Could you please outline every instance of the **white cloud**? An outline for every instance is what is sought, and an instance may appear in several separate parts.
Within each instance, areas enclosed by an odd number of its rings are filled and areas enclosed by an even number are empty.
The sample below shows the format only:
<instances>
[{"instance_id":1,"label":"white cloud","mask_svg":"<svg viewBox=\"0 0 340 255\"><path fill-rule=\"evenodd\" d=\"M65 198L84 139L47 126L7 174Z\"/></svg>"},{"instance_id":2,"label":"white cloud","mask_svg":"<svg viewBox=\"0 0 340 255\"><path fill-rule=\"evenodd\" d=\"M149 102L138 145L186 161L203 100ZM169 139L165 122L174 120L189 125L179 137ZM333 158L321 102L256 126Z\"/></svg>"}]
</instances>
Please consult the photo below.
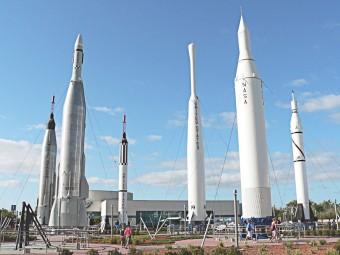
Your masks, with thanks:
<instances>
[{"instance_id":1,"label":"white cloud","mask_svg":"<svg viewBox=\"0 0 340 255\"><path fill-rule=\"evenodd\" d=\"M125 111L126 110L122 107L116 107L116 109L115 107L113 111L116 113L121 113Z\"/></svg>"},{"instance_id":2,"label":"white cloud","mask_svg":"<svg viewBox=\"0 0 340 255\"><path fill-rule=\"evenodd\" d=\"M103 185L112 187L117 186L117 180L113 179L102 178L98 177L91 177L87 178L87 180L90 186L91 185Z\"/></svg>"},{"instance_id":3,"label":"white cloud","mask_svg":"<svg viewBox=\"0 0 340 255\"><path fill-rule=\"evenodd\" d=\"M91 109L95 110L95 111L104 113L108 114L112 116L117 115L115 114L120 113L124 112L124 108L123 107L119 107L113 108L115 109L105 106L94 106L96 107L91 107Z\"/></svg>"},{"instance_id":4,"label":"white cloud","mask_svg":"<svg viewBox=\"0 0 340 255\"><path fill-rule=\"evenodd\" d=\"M176 170L174 171L169 171L153 172L147 173L133 180L133 183L138 183L155 186L171 186L182 185L186 184L187 178L186 179L187 174L187 170Z\"/></svg>"},{"instance_id":5,"label":"white cloud","mask_svg":"<svg viewBox=\"0 0 340 255\"><path fill-rule=\"evenodd\" d=\"M339 108L340 108L340 95L334 94L322 95L321 96L319 92L304 92L303 94L302 92L302 97L298 99L299 108L303 111L308 112L313 112L320 111L333 110ZM290 101L287 100L286 102L279 101L274 104L278 107L281 108L289 109L290 107Z\"/></svg>"},{"instance_id":6,"label":"white cloud","mask_svg":"<svg viewBox=\"0 0 340 255\"><path fill-rule=\"evenodd\" d=\"M311 98L307 98L303 104L301 105L301 109L307 112L312 112L324 110L329 110L333 109L338 108L340 107L340 95L328 94L330 95L324 95L317 97Z\"/></svg>"},{"instance_id":7,"label":"white cloud","mask_svg":"<svg viewBox=\"0 0 340 255\"><path fill-rule=\"evenodd\" d=\"M296 79L291 82L291 84L295 87L300 87L308 84L309 83L306 79L302 78L298 79Z\"/></svg>"},{"instance_id":8,"label":"white cloud","mask_svg":"<svg viewBox=\"0 0 340 255\"><path fill-rule=\"evenodd\" d=\"M115 137L109 136L100 136L99 139L103 141L109 145L118 145L120 143L121 139ZM128 143L132 145L136 144L136 140L132 138L128 138L130 137L126 138L128 139Z\"/></svg>"},{"instance_id":9,"label":"white cloud","mask_svg":"<svg viewBox=\"0 0 340 255\"><path fill-rule=\"evenodd\" d=\"M162 171L157 171L144 174L140 176L133 180L133 182L156 186L168 186L185 185L187 182L187 173L186 158L182 158L175 161L163 161L157 164ZM224 173L221 179L221 185L225 185L236 182L236 180L239 180L239 175L238 171L239 167L238 152L229 152L228 157L225 163L224 168ZM206 184L213 186L217 185L224 160L225 159L216 157L214 158L205 158Z\"/></svg>"},{"instance_id":10,"label":"white cloud","mask_svg":"<svg viewBox=\"0 0 340 255\"><path fill-rule=\"evenodd\" d=\"M232 185L236 186L240 184L239 161L238 152L232 151L228 153L221 177L221 172L224 158L220 157L210 158L205 158L206 186L216 187L220 179L220 188ZM155 171L140 175L131 182L155 186L169 186L186 185L187 181L186 158L182 158L175 161L165 161L158 163L160 171ZM340 179L340 168L331 168L332 161L334 165L335 153L327 152L308 154L307 159L308 179L313 186L313 182L318 180L329 181L335 179ZM269 170L272 189L277 183L280 184L294 183L294 173L291 153L279 152L272 152L271 157L273 162L274 170L269 160Z\"/></svg>"},{"instance_id":11,"label":"white cloud","mask_svg":"<svg viewBox=\"0 0 340 255\"><path fill-rule=\"evenodd\" d=\"M99 138L103 141L109 145L116 145L120 143L120 139L110 136L100 136Z\"/></svg>"},{"instance_id":12,"label":"white cloud","mask_svg":"<svg viewBox=\"0 0 340 255\"><path fill-rule=\"evenodd\" d=\"M3 188L18 188L22 185L20 181L19 180L11 179L9 180L0 180L0 187Z\"/></svg>"},{"instance_id":13,"label":"white cloud","mask_svg":"<svg viewBox=\"0 0 340 255\"><path fill-rule=\"evenodd\" d=\"M291 107L290 103L288 101L286 102L279 101L275 102L275 105L280 108L286 109L290 109Z\"/></svg>"},{"instance_id":14,"label":"white cloud","mask_svg":"<svg viewBox=\"0 0 340 255\"><path fill-rule=\"evenodd\" d=\"M162 137L161 135L151 134L147 136L147 140L154 142L152 141L159 141L163 138Z\"/></svg>"},{"instance_id":15,"label":"white cloud","mask_svg":"<svg viewBox=\"0 0 340 255\"><path fill-rule=\"evenodd\" d=\"M28 141L22 140L17 141L15 140L4 139L0 138L0 173L13 174L17 172L32 172L38 174L39 172L41 156L41 144L33 144Z\"/></svg>"},{"instance_id":16,"label":"white cloud","mask_svg":"<svg viewBox=\"0 0 340 255\"><path fill-rule=\"evenodd\" d=\"M174 127L181 127L185 126L187 122L187 118L184 114L183 112L179 112L174 114L173 118L168 121L168 125Z\"/></svg>"},{"instance_id":17,"label":"white cloud","mask_svg":"<svg viewBox=\"0 0 340 255\"><path fill-rule=\"evenodd\" d=\"M27 126L27 129L30 130L44 129L46 128L46 124L42 123L38 123L40 124L32 124Z\"/></svg>"},{"instance_id":18,"label":"white cloud","mask_svg":"<svg viewBox=\"0 0 340 255\"><path fill-rule=\"evenodd\" d=\"M136 139L130 138L128 137L127 139L129 144L133 145L136 144L137 140L136 142Z\"/></svg>"}]
</instances>

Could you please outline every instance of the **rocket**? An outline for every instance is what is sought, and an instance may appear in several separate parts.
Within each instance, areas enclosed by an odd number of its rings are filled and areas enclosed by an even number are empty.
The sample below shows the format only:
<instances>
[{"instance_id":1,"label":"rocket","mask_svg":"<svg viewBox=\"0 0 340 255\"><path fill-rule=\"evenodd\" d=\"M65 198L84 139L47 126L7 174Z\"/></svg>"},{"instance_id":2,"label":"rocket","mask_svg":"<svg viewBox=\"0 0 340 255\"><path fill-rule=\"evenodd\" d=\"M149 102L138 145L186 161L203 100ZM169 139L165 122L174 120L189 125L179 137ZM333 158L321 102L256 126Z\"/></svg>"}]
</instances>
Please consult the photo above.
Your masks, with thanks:
<instances>
[{"instance_id":1,"label":"rocket","mask_svg":"<svg viewBox=\"0 0 340 255\"><path fill-rule=\"evenodd\" d=\"M128 143L126 135L126 117L124 114L123 121L123 130L122 139L120 145L119 169L119 184L118 205L118 209L119 221L122 225L122 223L128 224L127 208L127 177L128 155Z\"/></svg>"},{"instance_id":2,"label":"rocket","mask_svg":"<svg viewBox=\"0 0 340 255\"><path fill-rule=\"evenodd\" d=\"M49 221L50 214L53 202L55 189L56 169L57 144L56 140L55 127L55 123L53 110L55 101L55 97L53 95L52 100L52 105L51 109L50 118L47 124L42 146L41 161L39 192L37 211L37 217L41 225L47 225Z\"/></svg>"},{"instance_id":3,"label":"rocket","mask_svg":"<svg viewBox=\"0 0 340 255\"><path fill-rule=\"evenodd\" d=\"M188 220L190 223L195 222L201 222L205 220L206 216L205 182L204 155L204 150L202 134L202 130L199 100L196 93L195 74L195 46L192 42L188 47L190 63L191 93L188 105L188 127L187 146L188 192Z\"/></svg>"},{"instance_id":4,"label":"rocket","mask_svg":"<svg viewBox=\"0 0 340 255\"><path fill-rule=\"evenodd\" d=\"M298 210L297 214L301 216L300 220L310 220L310 214L309 199L307 178L306 171L306 161L304 152L303 135L303 130L301 122L299 117L297 103L293 91L292 96L291 106L292 114L291 118L290 127L292 142L292 149L295 174L296 193L297 197Z\"/></svg>"},{"instance_id":5,"label":"rocket","mask_svg":"<svg viewBox=\"0 0 340 255\"><path fill-rule=\"evenodd\" d=\"M260 222L269 222L272 214L271 207L271 193L269 177L268 160L264 112L263 89L263 83L256 68L255 61L252 55L250 45L250 40L248 29L241 15L238 33L239 56L235 81L235 90L237 117L239 151L241 184L242 202L242 218L246 219L253 218L255 223Z\"/></svg>"},{"instance_id":6,"label":"rocket","mask_svg":"<svg viewBox=\"0 0 340 255\"><path fill-rule=\"evenodd\" d=\"M88 225L88 222L85 205L85 200L88 196L89 189L87 181L85 177L85 161L84 146L85 130L86 108L83 84L81 74L84 56L83 49L83 43L81 35L78 35L75 43L73 59L73 66L71 80L68 89L63 108L62 127L62 136L60 156L60 161L56 193L56 198L53 205L50 217L49 226L54 227L84 227Z\"/></svg>"}]
</instances>

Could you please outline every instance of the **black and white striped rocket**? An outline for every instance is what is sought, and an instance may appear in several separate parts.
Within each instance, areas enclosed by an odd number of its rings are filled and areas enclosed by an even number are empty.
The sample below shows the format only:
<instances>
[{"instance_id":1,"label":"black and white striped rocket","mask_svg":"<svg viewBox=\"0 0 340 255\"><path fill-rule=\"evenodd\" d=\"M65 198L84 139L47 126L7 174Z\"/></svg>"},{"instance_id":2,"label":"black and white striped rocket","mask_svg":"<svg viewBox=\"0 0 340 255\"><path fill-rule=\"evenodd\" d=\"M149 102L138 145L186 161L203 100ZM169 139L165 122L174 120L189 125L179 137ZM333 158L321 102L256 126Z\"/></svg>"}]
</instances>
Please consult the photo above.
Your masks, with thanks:
<instances>
[{"instance_id":1,"label":"black and white striped rocket","mask_svg":"<svg viewBox=\"0 0 340 255\"><path fill-rule=\"evenodd\" d=\"M118 206L118 213L119 221L122 225L122 223L128 224L127 208L127 177L128 155L128 143L126 135L126 115L124 115L123 120L123 130L122 139L120 145L119 166L119 185Z\"/></svg>"},{"instance_id":2,"label":"black and white striped rocket","mask_svg":"<svg viewBox=\"0 0 340 255\"><path fill-rule=\"evenodd\" d=\"M310 220L310 212L309 201L308 186L306 170L306 160L304 151L303 134L303 130L301 122L299 117L298 112L297 102L294 95L294 92L292 92L292 97L291 106L292 114L291 118L290 127L292 142L292 148L293 158L295 173L296 193L297 197L298 211L302 204L303 212L303 216L299 211L298 214L302 216L302 219L306 220Z\"/></svg>"},{"instance_id":3,"label":"black and white striped rocket","mask_svg":"<svg viewBox=\"0 0 340 255\"><path fill-rule=\"evenodd\" d=\"M50 118L47 125L43 142L42 146L41 163L40 177L39 192L38 204L37 209L37 217L41 225L47 225L49 221L50 214L52 207L54 198L56 175L56 164L57 148L57 144L55 130L55 123L53 110L54 106L54 95L52 98L52 105L51 109Z\"/></svg>"}]
</instances>

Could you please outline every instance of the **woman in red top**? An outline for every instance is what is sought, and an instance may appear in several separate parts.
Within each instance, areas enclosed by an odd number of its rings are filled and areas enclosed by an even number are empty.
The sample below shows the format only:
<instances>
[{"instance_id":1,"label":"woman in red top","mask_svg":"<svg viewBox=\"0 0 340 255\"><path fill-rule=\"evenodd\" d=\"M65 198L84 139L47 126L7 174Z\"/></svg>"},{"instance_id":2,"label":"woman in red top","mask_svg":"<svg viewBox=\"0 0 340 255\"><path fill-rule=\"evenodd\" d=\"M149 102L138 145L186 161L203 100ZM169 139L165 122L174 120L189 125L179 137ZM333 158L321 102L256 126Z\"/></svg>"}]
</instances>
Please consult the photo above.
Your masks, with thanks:
<instances>
[{"instance_id":1,"label":"woman in red top","mask_svg":"<svg viewBox=\"0 0 340 255\"><path fill-rule=\"evenodd\" d=\"M125 248L129 248L129 247L131 240L132 233L132 229L130 225L130 223L128 223L128 225L125 229L124 233L125 239Z\"/></svg>"}]
</instances>

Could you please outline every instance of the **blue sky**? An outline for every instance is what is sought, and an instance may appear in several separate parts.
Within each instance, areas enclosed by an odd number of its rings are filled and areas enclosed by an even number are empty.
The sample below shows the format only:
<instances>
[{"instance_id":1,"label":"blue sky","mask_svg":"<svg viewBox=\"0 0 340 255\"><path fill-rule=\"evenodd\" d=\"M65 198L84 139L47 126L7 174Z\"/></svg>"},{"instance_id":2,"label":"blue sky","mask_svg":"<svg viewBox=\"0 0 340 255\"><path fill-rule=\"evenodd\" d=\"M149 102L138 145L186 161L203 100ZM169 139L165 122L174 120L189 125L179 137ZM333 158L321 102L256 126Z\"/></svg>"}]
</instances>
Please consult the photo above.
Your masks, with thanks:
<instances>
[{"instance_id":1,"label":"blue sky","mask_svg":"<svg viewBox=\"0 0 340 255\"><path fill-rule=\"evenodd\" d=\"M14 1L2 1L0 19L0 208L26 200L35 204L38 188L41 143L50 108L50 98L54 93L57 102L56 109L57 132L60 144L61 115L63 102L70 77L73 45L77 34L83 34L85 53L83 76L87 103L86 156L86 175L92 189L117 189L118 168L114 162L118 154L117 142L121 135L121 117L126 112L128 123L127 130L130 143L129 190L133 192L135 199L186 199L186 119L189 94L189 72L187 44L193 41L196 45L197 83L203 116L206 163L207 199L214 199L235 111L234 82L238 54L237 33L241 4L251 35L252 48L259 71L265 83L264 91L268 146L274 167L270 169L271 175L273 203L279 206L295 198L294 174L291 161L291 146L289 129L290 113L288 106L292 88L297 92L305 134L305 146L307 157L311 200L333 199L340 196L339 126L340 122L340 21L338 1L264 1L179 1L150 0L138 1ZM239 187L237 133L235 129L231 136L231 144L216 199L232 199L232 190Z\"/></svg>"}]
</instances>

